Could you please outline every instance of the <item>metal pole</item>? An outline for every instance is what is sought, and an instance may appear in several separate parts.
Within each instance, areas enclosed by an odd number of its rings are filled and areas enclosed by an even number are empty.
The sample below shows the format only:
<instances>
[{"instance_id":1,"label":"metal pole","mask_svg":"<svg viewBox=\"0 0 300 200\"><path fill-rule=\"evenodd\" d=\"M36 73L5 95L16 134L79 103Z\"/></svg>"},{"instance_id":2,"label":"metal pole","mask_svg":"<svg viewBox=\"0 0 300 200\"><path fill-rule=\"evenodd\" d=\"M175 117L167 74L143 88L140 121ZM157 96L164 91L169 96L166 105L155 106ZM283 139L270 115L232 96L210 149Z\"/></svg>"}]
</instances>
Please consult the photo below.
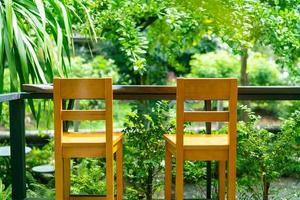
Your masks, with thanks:
<instances>
[{"instance_id":1,"label":"metal pole","mask_svg":"<svg viewBox=\"0 0 300 200\"><path fill-rule=\"evenodd\" d=\"M25 115L25 107L23 98L22 99L14 100L9 102L10 122L10 134L11 156L11 161L12 183L12 200L22 200L26 198L25 175L25 121L24 123Z\"/></svg>"},{"instance_id":2,"label":"metal pole","mask_svg":"<svg viewBox=\"0 0 300 200\"><path fill-rule=\"evenodd\" d=\"M206 196L207 199L211 199L211 193L212 177L212 170L211 161L207 161L207 162L206 170L207 174L206 193L207 191ZM210 111L211 109L211 101L209 100L205 100L205 109L206 111ZM206 125L206 132L207 134L211 134L211 122L207 122L205 123Z\"/></svg>"}]
</instances>

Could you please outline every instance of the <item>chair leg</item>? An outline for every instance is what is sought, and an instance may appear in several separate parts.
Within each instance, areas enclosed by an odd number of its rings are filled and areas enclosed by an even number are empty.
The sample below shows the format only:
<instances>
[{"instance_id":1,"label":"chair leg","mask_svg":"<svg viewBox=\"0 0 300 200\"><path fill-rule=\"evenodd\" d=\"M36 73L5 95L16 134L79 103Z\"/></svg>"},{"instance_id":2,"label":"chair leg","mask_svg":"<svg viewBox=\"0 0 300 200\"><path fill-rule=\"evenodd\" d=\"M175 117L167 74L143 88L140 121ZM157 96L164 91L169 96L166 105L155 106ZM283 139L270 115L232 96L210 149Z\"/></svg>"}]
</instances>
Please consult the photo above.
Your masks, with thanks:
<instances>
[{"instance_id":1,"label":"chair leg","mask_svg":"<svg viewBox=\"0 0 300 200\"><path fill-rule=\"evenodd\" d=\"M114 164L113 154L110 154L112 155L106 157L106 188L107 192L106 199L111 200L115 199L114 198L114 169L113 162Z\"/></svg>"},{"instance_id":2,"label":"chair leg","mask_svg":"<svg viewBox=\"0 0 300 200\"><path fill-rule=\"evenodd\" d=\"M228 200L235 200L236 198L236 165L235 158L230 158L229 156L228 165Z\"/></svg>"},{"instance_id":3,"label":"chair leg","mask_svg":"<svg viewBox=\"0 0 300 200\"><path fill-rule=\"evenodd\" d=\"M116 168L117 184L117 200L122 200L123 198L123 157L123 152L122 141L118 144L120 144L120 146L116 153Z\"/></svg>"},{"instance_id":4,"label":"chair leg","mask_svg":"<svg viewBox=\"0 0 300 200\"><path fill-rule=\"evenodd\" d=\"M63 160L61 156L56 154L55 159L55 190L55 199L58 200L62 200L63 198Z\"/></svg>"},{"instance_id":5,"label":"chair leg","mask_svg":"<svg viewBox=\"0 0 300 200\"><path fill-rule=\"evenodd\" d=\"M183 155L176 155L176 179L175 194L176 200L183 200L184 196L184 189L183 172L183 163L184 165Z\"/></svg>"},{"instance_id":6,"label":"chair leg","mask_svg":"<svg viewBox=\"0 0 300 200\"><path fill-rule=\"evenodd\" d=\"M219 198L219 200L225 200L225 175L226 161L219 161L218 171L219 175L219 181L218 188L219 194L218 192Z\"/></svg>"},{"instance_id":7,"label":"chair leg","mask_svg":"<svg viewBox=\"0 0 300 200\"><path fill-rule=\"evenodd\" d=\"M64 200L69 200L70 196L70 172L71 174L70 167L70 158L64 158L63 161L63 172L64 188L63 190L64 194Z\"/></svg>"},{"instance_id":8,"label":"chair leg","mask_svg":"<svg viewBox=\"0 0 300 200\"><path fill-rule=\"evenodd\" d=\"M170 151L168 149L166 143L165 156L165 200L171 200L172 186L172 155Z\"/></svg>"}]
</instances>

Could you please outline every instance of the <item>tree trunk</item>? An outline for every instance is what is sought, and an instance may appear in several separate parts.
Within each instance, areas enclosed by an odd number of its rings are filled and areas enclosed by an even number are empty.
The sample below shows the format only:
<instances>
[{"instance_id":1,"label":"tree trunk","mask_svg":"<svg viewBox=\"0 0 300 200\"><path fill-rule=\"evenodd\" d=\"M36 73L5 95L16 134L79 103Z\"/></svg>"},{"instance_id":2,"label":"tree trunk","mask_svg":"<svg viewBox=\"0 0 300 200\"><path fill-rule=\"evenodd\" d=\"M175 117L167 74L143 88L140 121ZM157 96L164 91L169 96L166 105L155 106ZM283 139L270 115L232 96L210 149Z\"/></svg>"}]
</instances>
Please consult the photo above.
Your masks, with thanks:
<instances>
[{"instance_id":1,"label":"tree trunk","mask_svg":"<svg viewBox=\"0 0 300 200\"><path fill-rule=\"evenodd\" d=\"M244 86L249 85L247 70L248 51L248 49L244 47L242 48L241 61L240 59L241 64L240 79L241 85ZM248 115L242 112L241 116L241 120L243 121L247 121L248 119ZM243 101L242 104L247 105L245 106L249 107L250 103L249 101Z\"/></svg>"},{"instance_id":2,"label":"tree trunk","mask_svg":"<svg viewBox=\"0 0 300 200\"><path fill-rule=\"evenodd\" d=\"M244 86L248 85L249 84L248 80L247 67L248 54L248 50L247 48L243 48L242 50L241 61L241 68L240 77L241 85Z\"/></svg>"},{"instance_id":3,"label":"tree trunk","mask_svg":"<svg viewBox=\"0 0 300 200\"><path fill-rule=\"evenodd\" d=\"M148 168L148 175L147 182L146 195L146 199L148 200L152 200L153 184L152 186L153 178L153 171L151 167L149 170Z\"/></svg>"},{"instance_id":4,"label":"tree trunk","mask_svg":"<svg viewBox=\"0 0 300 200\"><path fill-rule=\"evenodd\" d=\"M266 180L266 178L264 175L263 180L263 200L268 200L269 190L270 186L270 182Z\"/></svg>"}]
</instances>

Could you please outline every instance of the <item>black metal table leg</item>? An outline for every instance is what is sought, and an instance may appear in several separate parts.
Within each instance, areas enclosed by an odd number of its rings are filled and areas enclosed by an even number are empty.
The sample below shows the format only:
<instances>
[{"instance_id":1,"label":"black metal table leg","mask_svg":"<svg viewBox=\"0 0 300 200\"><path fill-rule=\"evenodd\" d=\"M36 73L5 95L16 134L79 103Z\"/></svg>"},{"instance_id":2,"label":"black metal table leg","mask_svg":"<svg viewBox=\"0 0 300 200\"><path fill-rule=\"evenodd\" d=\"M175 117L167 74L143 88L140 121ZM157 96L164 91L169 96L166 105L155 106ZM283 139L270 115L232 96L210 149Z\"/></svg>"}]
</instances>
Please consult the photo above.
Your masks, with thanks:
<instances>
[{"instance_id":1,"label":"black metal table leg","mask_svg":"<svg viewBox=\"0 0 300 200\"><path fill-rule=\"evenodd\" d=\"M212 170L211 161L207 161L206 169L207 175L206 192L206 197L207 199L211 199L211 194L212 178ZM210 111L211 109L211 101L209 100L205 100L205 110ZM211 122L206 122L206 132L207 134L211 134Z\"/></svg>"},{"instance_id":2,"label":"black metal table leg","mask_svg":"<svg viewBox=\"0 0 300 200\"><path fill-rule=\"evenodd\" d=\"M22 99L14 100L9 102L10 124L10 134L11 156L11 161L12 183L12 200L22 200L26 198L25 175L25 121L24 123L25 115L25 107L23 98Z\"/></svg>"}]
</instances>

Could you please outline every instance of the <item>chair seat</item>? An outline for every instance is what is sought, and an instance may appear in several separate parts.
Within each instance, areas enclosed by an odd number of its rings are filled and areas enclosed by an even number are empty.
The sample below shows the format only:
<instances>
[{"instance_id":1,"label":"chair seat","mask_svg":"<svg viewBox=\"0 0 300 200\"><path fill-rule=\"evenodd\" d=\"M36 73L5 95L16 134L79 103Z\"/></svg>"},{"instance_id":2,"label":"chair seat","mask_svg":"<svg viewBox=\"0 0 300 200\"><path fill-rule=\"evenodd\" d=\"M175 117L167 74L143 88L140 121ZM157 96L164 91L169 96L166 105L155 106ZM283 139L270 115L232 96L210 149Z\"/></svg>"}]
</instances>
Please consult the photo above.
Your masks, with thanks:
<instances>
[{"instance_id":1,"label":"chair seat","mask_svg":"<svg viewBox=\"0 0 300 200\"><path fill-rule=\"evenodd\" d=\"M228 135L226 134L209 134L211 135L205 134L207 135L201 134L196 134L194 135L186 134L182 137L184 137L184 149L199 149L224 150L228 149L229 144ZM174 148L176 148L176 135L174 134L165 134L164 137L167 142Z\"/></svg>"},{"instance_id":2,"label":"chair seat","mask_svg":"<svg viewBox=\"0 0 300 200\"><path fill-rule=\"evenodd\" d=\"M70 132L66 133L63 133L62 140L62 146L65 147L75 147L73 146L80 147L95 147L105 145L106 141L106 138L105 133L94 132L84 133L75 133ZM123 135L124 134L119 132L117 133L113 133L113 145L115 145L122 139Z\"/></svg>"}]
</instances>

